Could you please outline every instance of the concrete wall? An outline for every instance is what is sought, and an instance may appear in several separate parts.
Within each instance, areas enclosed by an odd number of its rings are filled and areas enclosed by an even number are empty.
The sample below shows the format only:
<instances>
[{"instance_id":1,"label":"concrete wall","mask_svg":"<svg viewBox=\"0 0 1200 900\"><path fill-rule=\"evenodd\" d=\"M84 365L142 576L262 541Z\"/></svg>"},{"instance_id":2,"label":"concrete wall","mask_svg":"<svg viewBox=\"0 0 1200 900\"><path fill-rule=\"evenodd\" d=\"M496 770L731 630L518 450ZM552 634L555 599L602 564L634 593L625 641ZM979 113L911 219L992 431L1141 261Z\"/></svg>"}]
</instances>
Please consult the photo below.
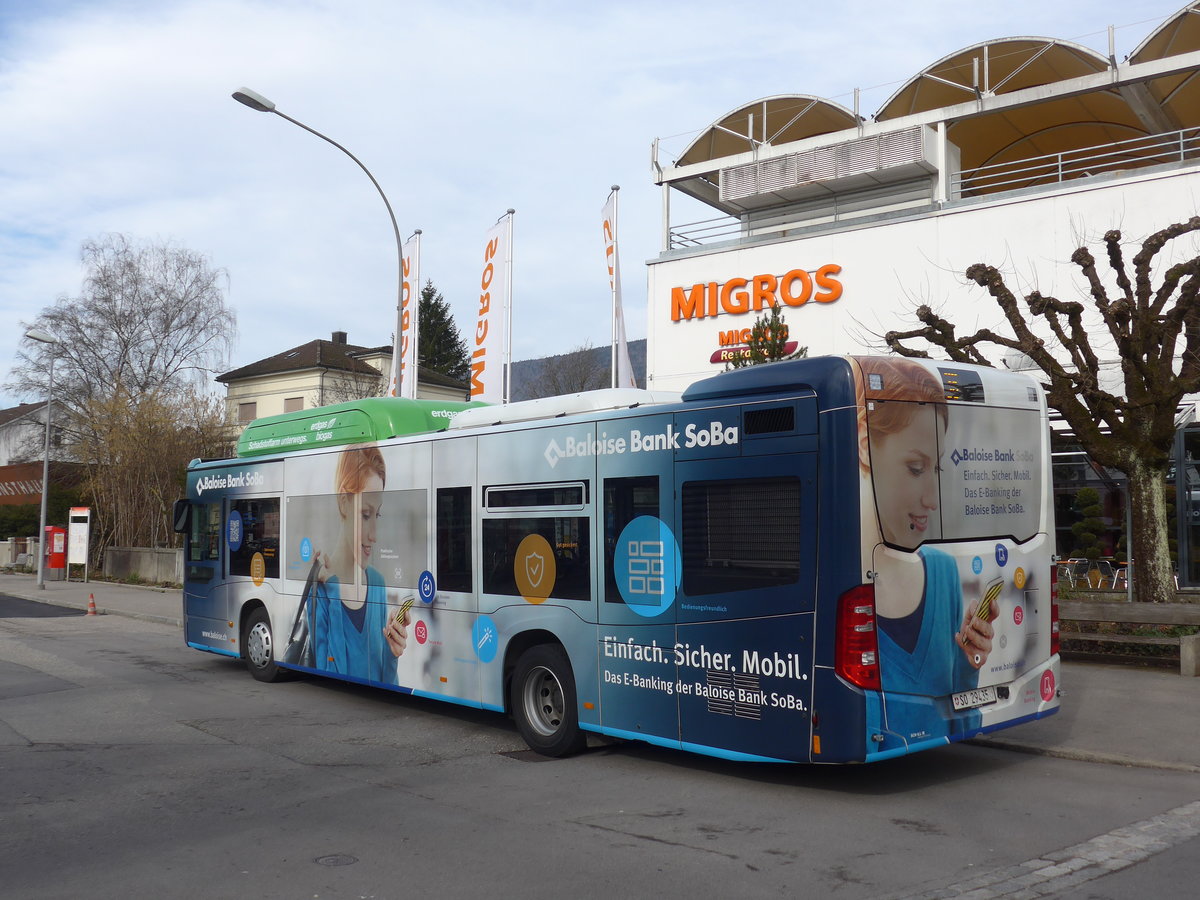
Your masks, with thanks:
<instances>
[{"instance_id":1,"label":"concrete wall","mask_svg":"<svg viewBox=\"0 0 1200 900\"><path fill-rule=\"evenodd\" d=\"M146 582L181 584L183 580L183 549L135 548L109 548L105 550L103 568L105 575L114 578L127 578L134 574Z\"/></svg>"}]
</instances>

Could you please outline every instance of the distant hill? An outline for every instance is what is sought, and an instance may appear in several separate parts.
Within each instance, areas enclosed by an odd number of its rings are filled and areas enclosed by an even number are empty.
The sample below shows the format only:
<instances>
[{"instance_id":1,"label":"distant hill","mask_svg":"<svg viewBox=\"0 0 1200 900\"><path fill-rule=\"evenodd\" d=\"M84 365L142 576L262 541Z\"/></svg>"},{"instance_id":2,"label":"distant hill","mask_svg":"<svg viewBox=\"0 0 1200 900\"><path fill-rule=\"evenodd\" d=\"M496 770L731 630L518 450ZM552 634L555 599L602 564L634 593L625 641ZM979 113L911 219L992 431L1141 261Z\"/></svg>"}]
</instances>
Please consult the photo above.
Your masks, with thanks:
<instances>
[{"instance_id":1,"label":"distant hill","mask_svg":"<svg viewBox=\"0 0 1200 900\"><path fill-rule=\"evenodd\" d=\"M544 388L543 370L548 366L552 366L561 361L567 353L554 356L517 361L513 362L510 396L512 401L534 399L549 395ZM638 339L628 343L631 362L638 387L646 386L646 339ZM596 369L606 373L610 372L611 347L607 345L589 349L588 354ZM607 388L610 384L606 379L602 386Z\"/></svg>"}]
</instances>

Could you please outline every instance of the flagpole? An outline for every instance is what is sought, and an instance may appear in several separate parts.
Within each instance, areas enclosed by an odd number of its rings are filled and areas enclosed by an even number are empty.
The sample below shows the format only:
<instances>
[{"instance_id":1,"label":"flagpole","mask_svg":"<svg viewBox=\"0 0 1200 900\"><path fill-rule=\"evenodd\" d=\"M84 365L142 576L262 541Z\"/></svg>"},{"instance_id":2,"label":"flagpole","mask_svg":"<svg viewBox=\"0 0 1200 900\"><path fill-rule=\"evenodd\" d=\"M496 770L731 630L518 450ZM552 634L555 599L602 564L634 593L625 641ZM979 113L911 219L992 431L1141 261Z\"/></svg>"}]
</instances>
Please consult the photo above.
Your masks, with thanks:
<instances>
[{"instance_id":1,"label":"flagpole","mask_svg":"<svg viewBox=\"0 0 1200 900\"><path fill-rule=\"evenodd\" d=\"M506 214L508 218L505 263L506 269L505 302L505 335L503 353L503 403L507 404L511 398L511 364L512 280L513 258L513 218L515 214L515 208L509 208Z\"/></svg>"},{"instance_id":2,"label":"flagpole","mask_svg":"<svg viewBox=\"0 0 1200 900\"><path fill-rule=\"evenodd\" d=\"M618 271L616 267L617 261L617 249L619 186L615 184L610 187L613 204L612 239L613 249L613 265L610 271L610 323L611 337L610 360L610 379L612 388L618 387L618 359L617 286Z\"/></svg>"}]
</instances>

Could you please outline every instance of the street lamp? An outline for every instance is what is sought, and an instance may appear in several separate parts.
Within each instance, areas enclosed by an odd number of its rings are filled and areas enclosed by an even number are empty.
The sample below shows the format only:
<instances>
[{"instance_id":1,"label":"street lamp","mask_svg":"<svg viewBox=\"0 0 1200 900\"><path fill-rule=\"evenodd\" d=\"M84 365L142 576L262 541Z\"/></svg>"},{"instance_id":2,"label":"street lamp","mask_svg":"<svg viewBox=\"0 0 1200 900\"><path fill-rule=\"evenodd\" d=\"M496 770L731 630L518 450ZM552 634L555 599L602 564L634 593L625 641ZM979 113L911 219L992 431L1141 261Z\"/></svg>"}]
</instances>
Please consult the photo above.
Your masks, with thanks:
<instances>
[{"instance_id":1,"label":"street lamp","mask_svg":"<svg viewBox=\"0 0 1200 900\"><path fill-rule=\"evenodd\" d=\"M47 399L45 407L45 429L42 490L40 512L38 560L36 582L39 589L45 589L44 570L47 510L51 420L51 408L53 385L53 372L55 359L54 346L60 343L56 337L45 331L38 329L29 329L24 336L28 339L51 345L49 376L47 390Z\"/></svg>"},{"instance_id":2,"label":"street lamp","mask_svg":"<svg viewBox=\"0 0 1200 900\"><path fill-rule=\"evenodd\" d=\"M396 247L398 274L397 303L397 326L401 321L404 277L403 272L403 247L400 233L392 207L378 181L361 161L343 145L299 121L279 111L273 101L246 87L242 87L233 93L232 97L240 103L256 111L275 114L338 148L356 163L368 177L384 202L392 225ZM401 337L398 326L395 341L394 353L399 353Z\"/></svg>"}]
</instances>

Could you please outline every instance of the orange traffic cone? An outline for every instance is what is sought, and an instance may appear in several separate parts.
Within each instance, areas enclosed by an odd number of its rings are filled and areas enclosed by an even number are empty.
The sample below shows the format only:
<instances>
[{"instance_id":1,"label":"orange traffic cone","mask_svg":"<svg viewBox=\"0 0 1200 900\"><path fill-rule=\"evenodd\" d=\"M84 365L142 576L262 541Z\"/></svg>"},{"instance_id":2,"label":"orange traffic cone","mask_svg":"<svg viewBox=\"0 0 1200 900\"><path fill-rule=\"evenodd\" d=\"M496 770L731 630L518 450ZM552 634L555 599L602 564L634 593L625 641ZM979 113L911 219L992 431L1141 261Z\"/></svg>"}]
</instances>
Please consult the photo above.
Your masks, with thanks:
<instances>
[{"instance_id":1,"label":"orange traffic cone","mask_svg":"<svg viewBox=\"0 0 1200 900\"><path fill-rule=\"evenodd\" d=\"M89 616L93 616L98 614L94 598L94 594L89 594L87 614Z\"/></svg>"}]
</instances>

